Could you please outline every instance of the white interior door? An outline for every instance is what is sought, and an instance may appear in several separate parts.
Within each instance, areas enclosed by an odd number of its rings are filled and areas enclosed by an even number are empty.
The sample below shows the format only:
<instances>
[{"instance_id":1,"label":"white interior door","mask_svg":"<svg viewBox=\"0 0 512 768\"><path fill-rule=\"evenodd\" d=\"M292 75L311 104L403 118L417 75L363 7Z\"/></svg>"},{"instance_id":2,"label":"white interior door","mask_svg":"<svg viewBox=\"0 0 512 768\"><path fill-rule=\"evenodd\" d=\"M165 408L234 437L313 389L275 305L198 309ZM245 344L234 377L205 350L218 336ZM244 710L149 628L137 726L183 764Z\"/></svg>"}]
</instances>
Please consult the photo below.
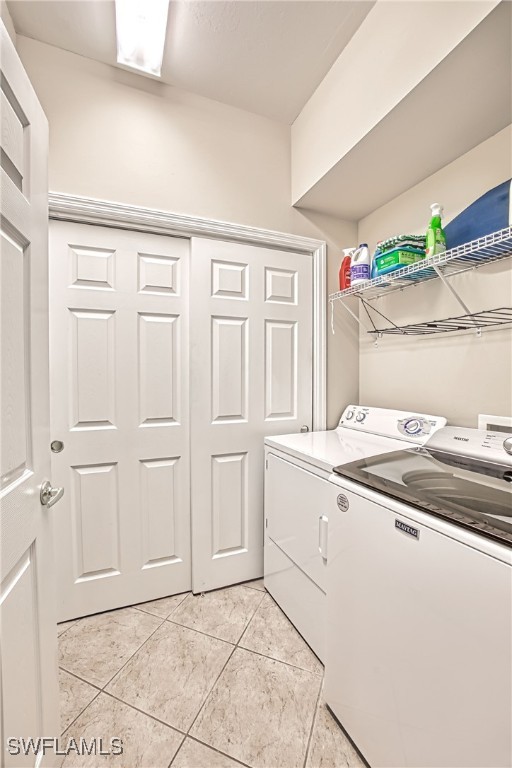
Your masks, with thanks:
<instances>
[{"instance_id":1,"label":"white interior door","mask_svg":"<svg viewBox=\"0 0 512 768\"><path fill-rule=\"evenodd\" d=\"M46 119L4 25L0 21L1 43L1 251L0 268L1 404L0 555L0 684L1 688L0 743L2 765L34 765L40 761L33 755L13 757L6 750L8 738L57 736L60 730L58 720L56 638L51 520L56 511L40 504L40 487L50 476L48 368L48 312L47 169L48 128Z\"/></svg>"},{"instance_id":2,"label":"white interior door","mask_svg":"<svg viewBox=\"0 0 512 768\"><path fill-rule=\"evenodd\" d=\"M62 222L50 222L51 279L51 389L52 441L62 441L63 451L52 453L53 479L68 490L59 512L57 526L59 587L58 615L63 620L190 590L190 517L188 396L188 240L115 229Z\"/></svg>"},{"instance_id":3,"label":"white interior door","mask_svg":"<svg viewBox=\"0 0 512 768\"><path fill-rule=\"evenodd\" d=\"M312 290L313 270L310 256L248 245L193 238L191 249L191 360L192 532L193 591L197 592L263 576L263 485L264 435L298 432L303 425L312 427Z\"/></svg>"}]
</instances>

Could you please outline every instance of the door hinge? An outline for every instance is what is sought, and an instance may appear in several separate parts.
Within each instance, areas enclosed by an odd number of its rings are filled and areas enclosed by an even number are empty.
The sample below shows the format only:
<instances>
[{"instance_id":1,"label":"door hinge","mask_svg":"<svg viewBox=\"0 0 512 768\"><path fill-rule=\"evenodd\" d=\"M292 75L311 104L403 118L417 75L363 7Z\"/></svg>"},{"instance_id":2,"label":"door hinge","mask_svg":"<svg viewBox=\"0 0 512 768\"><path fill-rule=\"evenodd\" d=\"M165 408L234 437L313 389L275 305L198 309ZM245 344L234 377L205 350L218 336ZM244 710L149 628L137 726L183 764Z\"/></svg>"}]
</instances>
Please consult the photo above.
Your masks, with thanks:
<instances>
[{"instance_id":1,"label":"door hinge","mask_svg":"<svg viewBox=\"0 0 512 768\"><path fill-rule=\"evenodd\" d=\"M268 520L266 517L265 522L265 528L268 528Z\"/></svg>"},{"instance_id":2,"label":"door hinge","mask_svg":"<svg viewBox=\"0 0 512 768\"><path fill-rule=\"evenodd\" d=\"M265 462L265 469L268 470L268 459L266 459Z\"/></svg>"}]
</instances>

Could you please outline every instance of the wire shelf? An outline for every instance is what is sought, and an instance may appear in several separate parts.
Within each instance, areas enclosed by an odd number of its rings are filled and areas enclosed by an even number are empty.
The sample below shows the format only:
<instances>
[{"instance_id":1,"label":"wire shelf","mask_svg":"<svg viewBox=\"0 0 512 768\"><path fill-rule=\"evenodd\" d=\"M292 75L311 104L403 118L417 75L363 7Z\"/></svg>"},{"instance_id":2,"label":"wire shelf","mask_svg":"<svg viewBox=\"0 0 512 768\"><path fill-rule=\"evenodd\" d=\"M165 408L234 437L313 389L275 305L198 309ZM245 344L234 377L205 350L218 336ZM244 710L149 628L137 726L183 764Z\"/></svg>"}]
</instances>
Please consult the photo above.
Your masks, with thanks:
<instances>
[{"instance_id":1,"label":"wire shelf","mask_svg":"<svg viewBox=\"0 0 512 768\"><path fill-rule=\"evenodd\" d=\"M512 307L505 307L438 320L399 326L394 325L389 327L372 330L367 332L377 337L384 335L403 335L410 336L427 335L468 330L481 330L485 328L494 327L512 323Z\"/></svg>"},{"instance_id":2,"label":"wire shelf","mask_svg":"<svg viewBox=\"0 0 512 768\"><path fill-rule=\"evenodd\" d=\"M356 286L331 294L329 298L331 302L353 296L357 296L370 301L398 290L443 276L449 277L512 256L512 227L508 227L483 237L469 242L440 254L432 256L383 276L378 277Z\"/></svg>"}]
</instances>

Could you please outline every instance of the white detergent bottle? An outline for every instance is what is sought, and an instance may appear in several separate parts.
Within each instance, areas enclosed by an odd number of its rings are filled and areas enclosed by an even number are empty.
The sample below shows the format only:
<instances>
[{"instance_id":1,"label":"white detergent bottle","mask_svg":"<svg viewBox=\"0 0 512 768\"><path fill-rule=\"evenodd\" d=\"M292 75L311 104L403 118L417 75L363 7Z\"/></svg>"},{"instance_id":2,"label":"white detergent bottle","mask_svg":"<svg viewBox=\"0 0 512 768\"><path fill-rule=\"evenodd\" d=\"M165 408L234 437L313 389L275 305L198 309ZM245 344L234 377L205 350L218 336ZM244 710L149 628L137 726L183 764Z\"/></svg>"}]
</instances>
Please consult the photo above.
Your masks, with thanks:
<instances>
[{"instance_id":1,"label":"white detergent bottle","mask_svg":"<svg viewBox=\"0 0 512 768\"><path fill-rule=\"evenodd\" d=\"M351 280L351 287L355 285L360 284L369 280L371 276L371 257L367 243L362 243L352 255L350 272Z\"/></svg>"}]
</instances>

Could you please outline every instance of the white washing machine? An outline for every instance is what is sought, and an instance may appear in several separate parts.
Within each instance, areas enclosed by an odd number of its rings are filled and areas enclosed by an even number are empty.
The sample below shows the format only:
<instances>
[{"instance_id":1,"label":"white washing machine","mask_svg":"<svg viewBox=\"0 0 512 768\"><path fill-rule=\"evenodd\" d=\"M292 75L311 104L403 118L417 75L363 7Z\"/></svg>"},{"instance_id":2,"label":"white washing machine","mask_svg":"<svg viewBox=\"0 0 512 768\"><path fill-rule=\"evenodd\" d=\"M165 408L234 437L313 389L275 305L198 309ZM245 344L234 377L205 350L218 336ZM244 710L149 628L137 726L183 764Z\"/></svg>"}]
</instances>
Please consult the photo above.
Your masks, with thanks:
<instances>
[{"instance_id":1,"label":"white washing machine","mask_svg":"<svg viewBox=\"0 0 512 768\"><path fill-rule=\"evenodd\" d=\"M265 439L265 523L264 578L265 586L320 659L325 659L326 574L328 530L328 510L333 488L329 478L335 466L362 458L400 450L411 444L421 445L435 431L446 424L445 418L401 411L350 405L344 411L335 430L270 437Z\"/></svg>"},{"instance_id":2,"label":"white washing machine","mask_svg":"<svg viewBox=\"0 0 512 768\"><path fill-rule=\"evenodd\" d=\"M362 459L336 468L331 487L329 545L327 643L325 685L326 702L370 765L381 768L511 768L512 756L512 435L448 426L435 434L423 447Z\"/></svg>"}]
</instances>

